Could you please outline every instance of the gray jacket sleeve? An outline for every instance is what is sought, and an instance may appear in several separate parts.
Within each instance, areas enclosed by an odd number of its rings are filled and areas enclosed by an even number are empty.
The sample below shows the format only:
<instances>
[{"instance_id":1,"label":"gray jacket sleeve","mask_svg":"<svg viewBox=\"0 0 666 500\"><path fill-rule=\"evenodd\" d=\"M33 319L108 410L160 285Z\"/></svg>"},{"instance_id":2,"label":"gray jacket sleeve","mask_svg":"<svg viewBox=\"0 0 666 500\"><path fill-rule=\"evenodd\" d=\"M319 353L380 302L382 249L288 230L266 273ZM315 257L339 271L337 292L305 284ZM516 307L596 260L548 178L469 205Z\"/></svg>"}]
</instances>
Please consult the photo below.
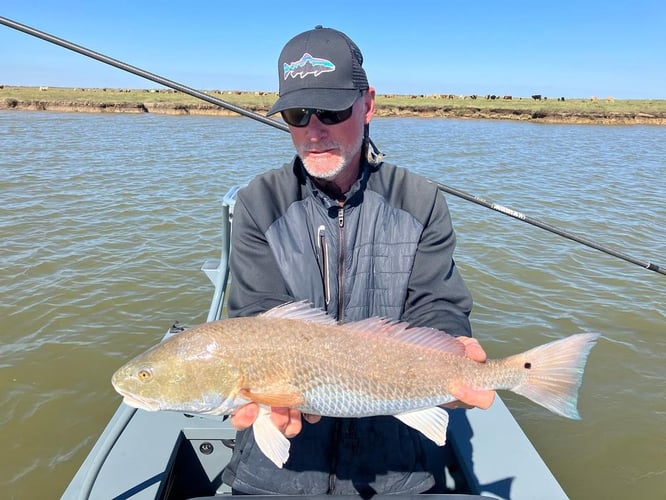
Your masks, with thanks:
<instances>
[{"instance_id":1,"label":"gray jacket sleeve","mask_svg":"<svg viewBox=\"0 0 666 500\"><path fill-rule=\"evenodd\" d=\"M229 317L253 316L293 299L288 293L287 288L265 236L264 232L246 204L246 196L252 196L247 190L241 190L238 194L234 210L232 230L232 248L230 259L231 281L227 306Z\"/></svg>"},{"instance_id":2,"label":"gray jacket sleeve","mask_svg":"<svg viewBox=\"0 0 666 500\"><path fill-rule=\"evenodd\" d=\"M471 336L469 317L472 307L472 297L457 268L453 257L456 241L449 210L443 195L429 182L429 188L426 192L420 191L419 202L421 207L427 207L429 212L422 212L424 227L415 258L412 273L410 277L403 319L414 326L427 326L439 329L453 335Z\"/></svg>"}]
</instances>

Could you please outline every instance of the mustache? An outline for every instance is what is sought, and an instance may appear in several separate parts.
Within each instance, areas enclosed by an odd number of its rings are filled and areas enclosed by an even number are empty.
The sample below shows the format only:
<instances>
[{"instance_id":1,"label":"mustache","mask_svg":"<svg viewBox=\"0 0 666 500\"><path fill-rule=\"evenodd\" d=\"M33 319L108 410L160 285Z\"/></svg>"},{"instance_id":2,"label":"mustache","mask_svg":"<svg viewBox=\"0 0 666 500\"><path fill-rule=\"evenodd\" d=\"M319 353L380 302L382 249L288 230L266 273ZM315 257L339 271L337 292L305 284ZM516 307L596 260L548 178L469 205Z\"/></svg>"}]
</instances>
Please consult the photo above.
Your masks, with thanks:
<instances>
[{"instance_id":1,"label":"mustache","mask_svg":"<svg viewBox=\"0 0 666 500\"><path fill-rule=\"evenodd\" d=\"M304 145L299 147L298 151L300 154L313 152L317 152L325 150L337 149L337 150L341 149L339 144L337 142L333 142L329 141L324 143L320 142L315 145Z\"/></svg>"}]
</instances>

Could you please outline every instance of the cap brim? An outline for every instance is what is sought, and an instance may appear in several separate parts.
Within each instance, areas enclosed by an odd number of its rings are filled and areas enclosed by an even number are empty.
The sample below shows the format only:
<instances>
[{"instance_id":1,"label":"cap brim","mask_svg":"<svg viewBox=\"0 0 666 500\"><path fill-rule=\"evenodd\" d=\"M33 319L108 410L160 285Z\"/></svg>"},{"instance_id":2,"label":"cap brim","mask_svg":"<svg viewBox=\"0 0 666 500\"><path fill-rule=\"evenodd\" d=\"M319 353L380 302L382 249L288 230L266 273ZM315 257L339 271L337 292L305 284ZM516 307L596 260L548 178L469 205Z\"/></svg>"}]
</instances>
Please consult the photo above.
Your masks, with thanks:
<instances>
[{"instance_id":1,"label":"cap brim","mask_svg":"<svg viewBox=\"0 0 666 500\"><path fill-rule=\"evenodd\" d=\"M267 114L269 116L284 110L292 108L311 108L338 111L350 108L362 93L357 89L318 89L300 89L284 95L278 98Z\"/></svg>"}]
</instances>

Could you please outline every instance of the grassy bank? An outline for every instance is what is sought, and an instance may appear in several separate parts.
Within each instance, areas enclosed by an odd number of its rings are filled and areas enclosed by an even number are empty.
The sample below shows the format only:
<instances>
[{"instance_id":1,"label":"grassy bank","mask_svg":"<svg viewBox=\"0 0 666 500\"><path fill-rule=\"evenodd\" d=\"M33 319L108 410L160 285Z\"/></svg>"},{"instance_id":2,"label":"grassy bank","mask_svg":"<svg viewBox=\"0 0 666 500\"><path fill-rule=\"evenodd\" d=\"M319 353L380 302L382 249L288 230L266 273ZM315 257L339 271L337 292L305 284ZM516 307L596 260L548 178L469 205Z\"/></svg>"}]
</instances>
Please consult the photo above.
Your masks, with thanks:
<instances>
[{"instance_id":1,"label":"grassy bank","mask_svg":"<svg viewBox=\"0 0 666 500\"><path fill-rule=\"evenodd\" d=\"M406 116L525 120L541 122L619 124L645 124L666 125L666 100L619 100L612 98L559 98L547 97L537 100L529 96L496 96L481 96L437 95L377 95L377 116ZM235 114L180 92L168 90L120 89L88 89L3 86L0 90L0 109L87 112L126 112L143 113L229 115ZM210 90L205 92L226 102L260 113L265 113L277 98L276 93Z\"/></svg>"}]
</instances>

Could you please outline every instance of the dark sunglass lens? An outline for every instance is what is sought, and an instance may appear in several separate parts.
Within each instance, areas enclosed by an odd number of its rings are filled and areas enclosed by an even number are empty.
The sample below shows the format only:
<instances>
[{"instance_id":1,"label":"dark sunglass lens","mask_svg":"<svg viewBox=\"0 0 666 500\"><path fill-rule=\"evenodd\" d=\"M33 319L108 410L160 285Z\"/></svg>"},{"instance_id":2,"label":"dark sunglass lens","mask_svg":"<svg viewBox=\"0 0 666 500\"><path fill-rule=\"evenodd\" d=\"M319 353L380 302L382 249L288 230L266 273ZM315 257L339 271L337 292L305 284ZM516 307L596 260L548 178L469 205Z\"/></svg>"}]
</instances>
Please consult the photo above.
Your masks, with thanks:
<instances>
[{"instance_id":1,"label":"dark sunglass lens","mask_svg":"<svg viewBox=\"0 0 666 500\"><path fill-rule=\"evenodd\" d=\"M292 108L290 109L286 109L281 112L283 119L286 123L292 126L299 127L304 127L308 124L311 114L311 110L306 109L302 108Z\"/></svg>"},{"instance_id":2,"label":"dark sunglass lens","mask_svg":"<svg viewBox=\"0 0 666 500\"><path fill-rule=\"evenodd\" d=\"M352 107L344 110L339 111L335 111L321 110L316 113L319 120L324 124L328 125L332 125L340 123L346 120L351 116L352 112Z\"/></svg>"},{"instance_id":3,"label":"dark sunglass lens","mask_svg":"<svg viewBox=\"0 0 666 500\"><path fill-rule=\"evenodd\" d=\"M311 115L315 114L320 122L326 125L335 125L349 119L353 111L353 105L345 110L337 111L324 110L305 108L292 108L284 110L281 113L283 120L288 124L295 127L304 127L308 125Z\"/></svg>"}]
</instances>

